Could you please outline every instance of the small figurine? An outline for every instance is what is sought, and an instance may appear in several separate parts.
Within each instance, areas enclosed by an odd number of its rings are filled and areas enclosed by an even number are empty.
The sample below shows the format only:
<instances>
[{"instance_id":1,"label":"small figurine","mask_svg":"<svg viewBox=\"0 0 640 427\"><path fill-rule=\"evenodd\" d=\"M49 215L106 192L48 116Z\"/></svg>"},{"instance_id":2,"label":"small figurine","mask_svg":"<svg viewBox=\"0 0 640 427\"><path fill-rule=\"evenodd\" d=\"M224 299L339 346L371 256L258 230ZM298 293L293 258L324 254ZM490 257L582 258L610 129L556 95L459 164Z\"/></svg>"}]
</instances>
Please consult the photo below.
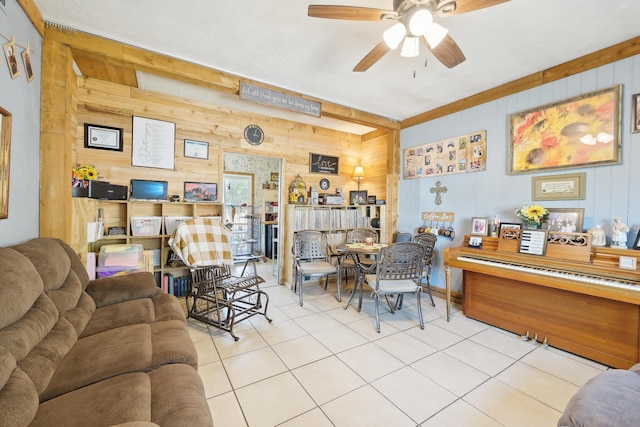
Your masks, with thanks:
<instances>
[{"instance_id":1,"label":"small figurine","mask_svg":"<svg viewBox=\"0 0 640 427\"><path fill-rule=\"evenodd\" d=\"M614 223L612 229L613 232L611 246L614 247L627 248L627 232L630 231L629 227L624 223L624 219L620 217L614 217Z\"/></svg>"},{"instance_id":2,"label":"small figurine","mask_svg":"<svg viewBox=\"0 0 640 427\"><path fill-rule=\"evenodd\" d=\"M493 219L493 226L492 230L491 235L495 237L497 235L501 220L499 215L497 214L496 214Z\"/></svg>"}]
</instances>

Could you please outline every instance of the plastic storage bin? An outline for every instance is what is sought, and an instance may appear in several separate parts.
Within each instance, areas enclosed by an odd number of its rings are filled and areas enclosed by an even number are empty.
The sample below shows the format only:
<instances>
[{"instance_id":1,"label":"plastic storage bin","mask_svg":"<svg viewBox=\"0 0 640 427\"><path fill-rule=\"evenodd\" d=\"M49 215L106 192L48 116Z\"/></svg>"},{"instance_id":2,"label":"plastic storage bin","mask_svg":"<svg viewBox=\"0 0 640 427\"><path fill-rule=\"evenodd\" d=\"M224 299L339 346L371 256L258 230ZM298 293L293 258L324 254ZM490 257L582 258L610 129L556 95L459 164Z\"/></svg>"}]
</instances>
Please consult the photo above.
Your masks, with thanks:
<instances>
[{"instance_id":1,"label":"plastic storage bin","mask_svg":"<svg viewBox=\"0 0 640 427\"><path fill-rule=\"evenodd\" d=\"M194 218L190 216L165 216L165 234L172 235L175 229L183 222Z\"/></svg>"},{"instance_id":2,"label":"plastic storage bin","mask_svg":"<svg viewBox=\"0 0 640 427\"><path fill-rule=\"evenodd\" d=\"M98 272L102 268L110 268L117 267L123 269L139 267L143 266L143 246L139 244L114 244L112 245L105 245L101 247L98 259Z\"/></svg>"},{"instance_id":3,"label":"plastic storage bin","mask_svg":"<svg viewBox=\"0 0 640 427\"><path fill-rule=\"evenodd\" d=\"M160 233L162 222L162 217L158 216L152 216L148 217L131 217L131 234L134 236L152 236L159 235Z\"/></svg>"},{"instance_id":4,"label":"plastic storage bin","mask_svg":"<svg viewBox=\"0 0 640 427\"><path fill-rule=\"evenodd\" d=\"M118 276L135 273L137 272L141 272L145 271L144 266L130 267L114 266L112 267L98 267L96 270L98 278L102 278L114 276Z\"/></svg>"}]
</instances>

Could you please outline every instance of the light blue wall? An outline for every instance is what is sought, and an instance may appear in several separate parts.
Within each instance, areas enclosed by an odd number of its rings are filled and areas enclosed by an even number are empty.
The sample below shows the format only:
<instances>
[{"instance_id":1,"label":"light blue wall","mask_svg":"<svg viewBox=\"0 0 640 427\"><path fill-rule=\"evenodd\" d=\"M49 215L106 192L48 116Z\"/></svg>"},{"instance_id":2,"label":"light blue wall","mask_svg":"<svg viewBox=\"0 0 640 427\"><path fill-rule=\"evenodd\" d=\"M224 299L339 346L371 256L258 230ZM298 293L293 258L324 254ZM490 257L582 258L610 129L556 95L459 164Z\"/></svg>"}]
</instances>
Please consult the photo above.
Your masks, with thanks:
<instances>
[{"instance_id":1,"label":"light blue wall","mask_svg":"<svg viewBox=\"0 0 640 427\"><path fill-rule=\"evenodd\" d=\"M10 170L9 215L7 219L0 219L0 246L23 242L39 235L39 192L40 138L41 48L42 39L16 1L9 0L3 8L0 4L0 44L6 44L11 36L15 37L22 73L15 79L11 78L4 54L0 59L0 106L12 113L12 132ZM30 46L32 62L35 76L31 83L27 82L21 55L28 42Z\"/></svg>"},{"instance_id":2,"label":"light blue wall","mask_svg":"<svg viewBox=\"0 0 640 427\"><path fill-rule=\"evenodd\" d=\"M432 285L444 288L445 284L443 260L444 247L461 245L464 235L469 233L471 217L492 217L497 213L504 222L520 222L513 213L513 209L531 201L532 177L574 172L586 172L586 199L574 201L553 201L537 202L546 207L555 208L577 207L585 209L584 229L602 225L610 240L612 218L620 215L632 229L628 234L628 245L632 244L640 227L640 133L631 134L631 96L640 92L640 55L629 58L551 83L403 130L401 134L402 149L482 130L487 130L487 170L480 172L407 180L401 180L399 207L400 211L399 230L415 233L421 224L421 212L426 211L455 211L454 227L457 234L453 241L445 237L439 237ZM620 165L595 167L510 176L507 172L508 136L508 118L510 114L622 83L622 161ZM435 195L429 191L439 179L448 190L442 196L442 205L435 205ZM453 290L461 292L461 272L454 268Z\"/></svg>"}]
</instances>

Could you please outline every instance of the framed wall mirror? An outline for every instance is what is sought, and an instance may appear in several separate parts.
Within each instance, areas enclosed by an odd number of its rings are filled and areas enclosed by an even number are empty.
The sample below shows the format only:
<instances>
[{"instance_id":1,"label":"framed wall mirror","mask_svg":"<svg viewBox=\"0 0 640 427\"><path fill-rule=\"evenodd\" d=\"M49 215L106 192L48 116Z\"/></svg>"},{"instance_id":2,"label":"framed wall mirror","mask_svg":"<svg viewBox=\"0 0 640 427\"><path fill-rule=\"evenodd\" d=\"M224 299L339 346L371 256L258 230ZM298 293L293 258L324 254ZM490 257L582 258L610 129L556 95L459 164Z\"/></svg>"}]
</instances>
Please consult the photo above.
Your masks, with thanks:
<instances>
[{"instance_id":1,"label":"framed wall mirror","mask_svg":"<svg viewBox=\"0 0 640 427\"><path fill-rule=\"evenodd\" d=\"M12 115L6 110L0 107L0 219L6 219L8 215L9 189L10 155L11 133Z\"/></svg>"}]
</instances>

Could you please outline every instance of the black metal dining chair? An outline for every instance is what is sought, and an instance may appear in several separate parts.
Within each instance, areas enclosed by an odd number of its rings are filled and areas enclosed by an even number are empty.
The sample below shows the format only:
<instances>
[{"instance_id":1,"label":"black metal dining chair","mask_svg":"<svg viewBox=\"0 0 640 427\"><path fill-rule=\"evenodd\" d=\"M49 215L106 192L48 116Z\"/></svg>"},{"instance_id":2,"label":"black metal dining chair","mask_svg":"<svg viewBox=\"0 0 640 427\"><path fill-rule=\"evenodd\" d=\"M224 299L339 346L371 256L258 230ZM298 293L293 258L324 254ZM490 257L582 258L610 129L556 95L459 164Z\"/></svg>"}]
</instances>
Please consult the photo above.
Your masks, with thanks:
<instances>
[{"instance_id":1,"label":"black metal dining chair","mask_svg":"<svg viewBox=\"0 0 640 427\"><path fill-rule=\"evenodd\" d=\"M421 244L413 242L399 242L380 249L377 261L375 274L366 274L364 278L366 284L372 291L375 301L376 331L380 332L379 302L381 297L385 297L392 315L399 307L390 303L386 297L396 295L399 300L404 294L411 293L416 295L418 316L420 328L424 330L424 325L421 307L420 296L422 289L420 282L423 270L424 248Z\"/></svg>"},{"instance_id":2,"label":"black metal dining chair","mask_svg":"<svg viewBox=\"0 0 640 427\"><path fill-rule=\"evenodd\" d=\"M432 266L435 253L435 247L437 240L437 236L431 233L422 233L414 236L413 241L424 246L424 253L422 277L420 281L427 290L432 306L436 306L432 296L430 281Z\"/></svg>"},{"instance_id":3,"label":"black metal dining chair","mask_svg":"<svg viewBox=\"0 0 640 427\"><path fill-rule=\"evenodd\" d=\"M374 244L378 242L378 234L375 230L368 228L356 228L347 231L345 242L346 244L353 243L364 243L369 238L373 239ZM354 278L357 270L357 262L367 265L373 264L374 260L367 258L361 258L356 255L357 259L353 259L354 255L342 255L338 258L341 264L341 268L344 273L345 284L348 284L348 274L350 271L354 273Z\"/></svg>"}]
</instances>

